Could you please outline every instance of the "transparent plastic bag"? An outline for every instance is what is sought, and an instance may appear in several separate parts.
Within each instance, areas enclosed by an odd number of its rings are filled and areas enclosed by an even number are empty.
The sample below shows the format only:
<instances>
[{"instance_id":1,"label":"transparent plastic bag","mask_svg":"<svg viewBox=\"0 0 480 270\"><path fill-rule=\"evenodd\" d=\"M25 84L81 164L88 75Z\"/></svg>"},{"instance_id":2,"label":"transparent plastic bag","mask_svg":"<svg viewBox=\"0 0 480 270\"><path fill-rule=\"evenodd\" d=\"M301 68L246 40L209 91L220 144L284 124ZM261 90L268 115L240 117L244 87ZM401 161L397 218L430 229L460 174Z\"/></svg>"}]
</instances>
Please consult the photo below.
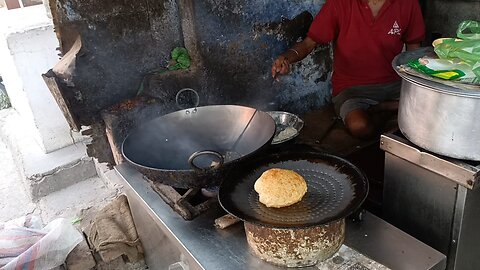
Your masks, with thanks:
<instances>
[{"instance_id":1,"label":"transparent plastic bag","mask_svg":"<svg viewBox=\"0 0 480 270\"><path fill-rule=\"evenodd\" d=\"M457 33L459 39L444 39L435 45L435 51L439 58L444 59L459 59L463 61L471 67L474 74L480 79L480 23L476 21L464 21L459 26Z\"/></svg>"},{"instance_id":2,"label":"transparent plastic bag","mask_svg":"<svg viewBox=\"0 0 480 270\"><path fill-rule=\"evenodd\" d=\"M62 265L70 251L83 240L83 237L71 223L64 219L56 219L40 230L37 226L31 226L21 225L17 222L6 224L0 228L0 257L9 261L4 260L5 265L0 268L2 270L27 269L39 270L50 269Z\"/></svg>"},{"instance_id":3,"label":"transparent plastic bag","mask_svg":"<svg viewBox=\"0 0 480 270\"><path fill-rule=\"evenodd\" d=\"M469 21L463 21L459 26L457 30L457 36L459 39L468 40L480 40L480 22L468 20Z\"/></svg>"}]
</instances>

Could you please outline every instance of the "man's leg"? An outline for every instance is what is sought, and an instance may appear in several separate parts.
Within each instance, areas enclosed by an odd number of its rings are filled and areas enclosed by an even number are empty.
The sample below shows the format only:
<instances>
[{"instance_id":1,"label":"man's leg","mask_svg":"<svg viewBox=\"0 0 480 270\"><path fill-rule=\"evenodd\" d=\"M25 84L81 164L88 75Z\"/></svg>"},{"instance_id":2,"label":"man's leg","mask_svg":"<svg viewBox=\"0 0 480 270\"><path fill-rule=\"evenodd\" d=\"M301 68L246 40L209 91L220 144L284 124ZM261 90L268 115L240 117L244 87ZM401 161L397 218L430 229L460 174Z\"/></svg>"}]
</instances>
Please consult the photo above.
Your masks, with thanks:
<instances>
[{"instance_id":1,"label":"man's leg","mask_svg":"<svg viewBox=\"0 0 480 270\"><path fill-rule=\"evenodd\" d=\"M354 136L360 138L370 138L377 135L384 123L398 110L398 101L400 94L400 81L392 83L377 85L372 85L353 87L343 91L332 99L335 106L335 110L337 114L343 121L350 133Z\"/></svg>"},{"instance_id":2,"label":"man's leg","mask_svg":"<svg viewBox=\"0 0 480 270\"><path fill-rule=\"evenodd\" d=\"M363 139L367 139L370 138L376 134L376 129L374 124L368 112L363 109L355 109L347 114L344 120L346 126L352 136Z\"/></svg>"},{"instance_id":3,"label":"man's leg","mask_svg":"<svg viewBox=\"0 0 480 270\"><path fill-rule=\"evenodd\" d=\"M389 101L384 101L375 106L372 106L371 110L375 112L381 111L379 112L388 111L397 111L399 106L399 101L397 100L393 100Z\"/></svg>"}]
</instances>

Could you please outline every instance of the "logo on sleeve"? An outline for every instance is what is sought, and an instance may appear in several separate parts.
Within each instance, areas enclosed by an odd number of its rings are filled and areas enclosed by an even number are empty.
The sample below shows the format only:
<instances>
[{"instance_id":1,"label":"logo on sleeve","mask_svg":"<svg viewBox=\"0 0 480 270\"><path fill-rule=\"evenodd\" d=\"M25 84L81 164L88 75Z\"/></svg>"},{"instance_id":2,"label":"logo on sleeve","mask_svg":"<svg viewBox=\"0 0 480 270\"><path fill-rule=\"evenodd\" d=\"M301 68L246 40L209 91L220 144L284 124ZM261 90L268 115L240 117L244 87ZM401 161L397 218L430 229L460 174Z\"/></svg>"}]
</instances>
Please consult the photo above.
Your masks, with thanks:
<instances>
[{"instance_id":1,"label":"logo on sleeve","mask_svg":"<svg viewBox=\"0 0 480 270\"><path fill-rule=\"evenodd\" d=\"M399 25L397 21L395 21L391 29L388 33L388 35L401 35L401 30L402 30Z\"/></svg>"}]
</instances>

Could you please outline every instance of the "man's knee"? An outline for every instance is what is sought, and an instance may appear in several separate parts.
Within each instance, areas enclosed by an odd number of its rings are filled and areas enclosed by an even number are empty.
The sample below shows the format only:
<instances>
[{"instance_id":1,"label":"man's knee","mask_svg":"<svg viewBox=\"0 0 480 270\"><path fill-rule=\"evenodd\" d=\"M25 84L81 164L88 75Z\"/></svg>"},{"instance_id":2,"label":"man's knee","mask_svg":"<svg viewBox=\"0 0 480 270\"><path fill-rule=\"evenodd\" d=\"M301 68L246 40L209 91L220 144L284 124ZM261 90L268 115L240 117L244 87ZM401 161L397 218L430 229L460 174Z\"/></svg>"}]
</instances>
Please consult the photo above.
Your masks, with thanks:
<instances>
[{"instance_id":1,"label":"man's knee","mask_svg":"<svg viewBox=\"0 0 480 270\"><path fill-rule=\"evenodd\" d=\"M351 115L349 114L346 118L345 124L350 133L355 137L362 138L367 138L373 136L375 130L373 125L366 114L367 113L361 112L363 113L355 113Z\"/></svg>"}]
</instances>

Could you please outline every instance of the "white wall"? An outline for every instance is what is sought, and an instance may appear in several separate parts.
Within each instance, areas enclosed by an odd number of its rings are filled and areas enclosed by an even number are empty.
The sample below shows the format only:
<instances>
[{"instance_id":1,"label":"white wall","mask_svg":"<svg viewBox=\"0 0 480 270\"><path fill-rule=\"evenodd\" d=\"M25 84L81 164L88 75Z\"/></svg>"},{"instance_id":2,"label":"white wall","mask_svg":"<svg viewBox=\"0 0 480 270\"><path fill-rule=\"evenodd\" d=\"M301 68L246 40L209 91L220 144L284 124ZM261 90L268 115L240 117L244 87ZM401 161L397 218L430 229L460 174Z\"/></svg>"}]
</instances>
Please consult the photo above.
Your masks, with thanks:
<instances>
[{"instance_id":1,"label":"white wall","mask_svg":"<svg viewBox=\"0 0 480 270\"><path fill-rule=\"evenodd\" d=\"M24 120L26 125L31 127L32 135L46 153L73 144L69 126L44 81L40 75L54 66L59 60L57 48L58 42L51 20L47 17L44 5L40 5L21 9L5 11L0 12L0 72L2 76L13 107L17 110ZM75 138L79 138L78 134L74 134Z\"/></svg>"}]
</instances>

